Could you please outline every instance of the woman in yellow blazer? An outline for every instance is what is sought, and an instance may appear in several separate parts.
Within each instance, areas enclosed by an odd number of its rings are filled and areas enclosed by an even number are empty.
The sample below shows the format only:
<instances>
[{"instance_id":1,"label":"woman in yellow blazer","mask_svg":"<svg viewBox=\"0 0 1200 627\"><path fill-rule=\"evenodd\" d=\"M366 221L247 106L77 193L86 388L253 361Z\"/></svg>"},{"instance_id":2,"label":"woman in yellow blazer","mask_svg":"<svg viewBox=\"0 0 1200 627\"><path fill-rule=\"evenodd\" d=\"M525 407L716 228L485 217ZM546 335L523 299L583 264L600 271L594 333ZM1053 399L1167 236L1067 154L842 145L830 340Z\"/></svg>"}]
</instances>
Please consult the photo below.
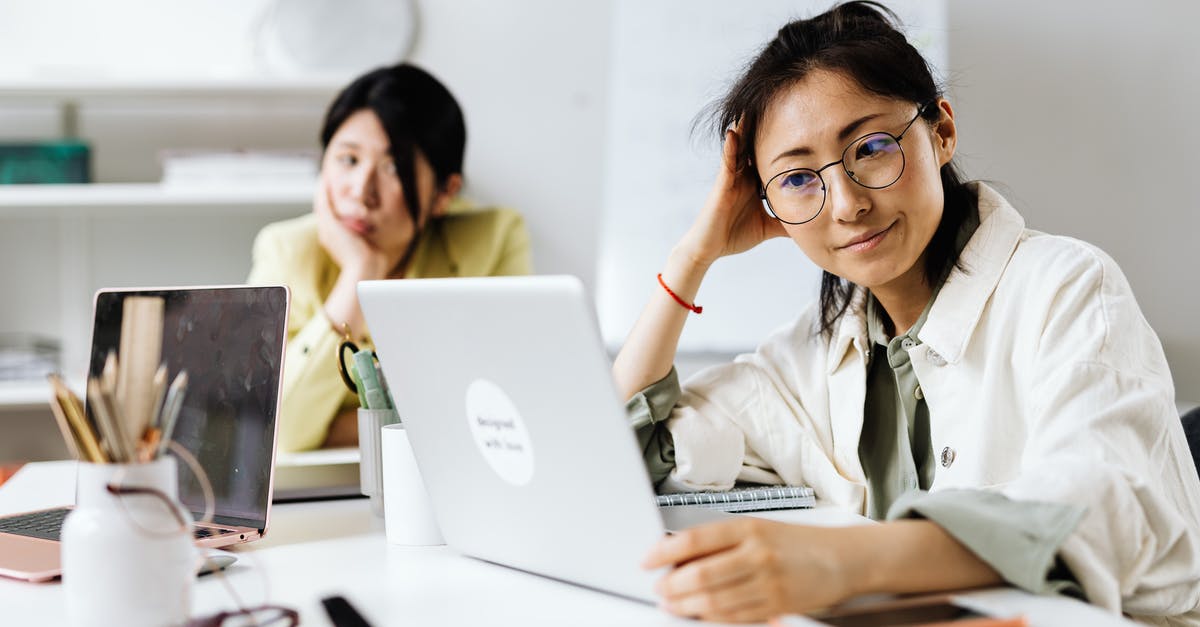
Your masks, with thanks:
<instances>
[{"instance_id":1,"label":"woman in yellow blazer","mask_svg":"<svg viewBox=\"0 0 1200 627\"><path fill-rule=\"evenodd\" d=\"M462 164L466 132L461 110L448 90L431 75L411 65L402 64L373 71L355 80L336 97L326 114L321 135L324 152L312 214L266 226L256 237L249 283L283 283L293 290L280 412L279 447L287 451L356 444L356 397L343 386L334 361L343 328L362 346L372 344L357 298L356 285L360 280L525 274L531 271L529 239L520 215L508 209L476 209L456 198L462 184Z\"/></svg>"}]
</instances>

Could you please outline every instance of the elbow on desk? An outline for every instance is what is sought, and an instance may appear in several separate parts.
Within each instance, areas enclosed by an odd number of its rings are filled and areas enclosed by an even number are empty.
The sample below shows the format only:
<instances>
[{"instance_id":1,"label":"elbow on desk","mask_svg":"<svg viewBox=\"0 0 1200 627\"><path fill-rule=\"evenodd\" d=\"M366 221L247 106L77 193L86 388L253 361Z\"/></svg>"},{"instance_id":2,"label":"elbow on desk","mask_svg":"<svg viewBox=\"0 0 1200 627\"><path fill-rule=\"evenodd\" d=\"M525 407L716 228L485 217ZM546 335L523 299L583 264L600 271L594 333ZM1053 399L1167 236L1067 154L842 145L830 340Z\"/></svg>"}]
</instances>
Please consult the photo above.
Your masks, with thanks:
<instances>
[{"instance_id":1,"label":"elbow on desk","mask_svg":"<svg viewBox=\"0 0 1200 627\"><path fill-rule=\"evenodd\" d=\"M291 453L313 450L321 447L326 438L329 427L334 415L324 416L311 411L306 412L285 401L280 408L278 424L277 448L280 452Z\"/></svg>"}]
</instances>

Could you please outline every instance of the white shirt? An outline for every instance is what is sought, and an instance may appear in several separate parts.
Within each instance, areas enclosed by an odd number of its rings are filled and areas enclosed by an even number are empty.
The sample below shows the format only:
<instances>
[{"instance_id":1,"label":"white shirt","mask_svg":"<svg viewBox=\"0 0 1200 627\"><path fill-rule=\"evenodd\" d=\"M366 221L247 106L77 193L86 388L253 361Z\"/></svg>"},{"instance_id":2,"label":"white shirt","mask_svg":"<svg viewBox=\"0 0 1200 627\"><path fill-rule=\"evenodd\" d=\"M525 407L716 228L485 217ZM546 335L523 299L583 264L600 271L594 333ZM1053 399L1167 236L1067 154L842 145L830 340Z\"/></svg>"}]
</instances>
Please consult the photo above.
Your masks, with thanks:
<instances>
[{"instance_id":1,"label":"white shirt","mask_svg":"<svg viewBox=\"0 0 1200 627\"><path fill-rule=\"evenodd\" d=\"M1171 377L1159 340L1142 315L1128 283L1114 261L1097 248L1077 240L1026 230L1021 216L992 189L978 184L980 225L962 253L959 264L938 293L910 357L929 409L933 449L940 461L931 492L952 488L988 488L1013 499L1083 505L1088 512L1058 551L1092 603L1154 623L1200 624L1200 483L1177 414ZM810 308L791 326L776 333L755 352L698 374L685 384L683 396L666 423L674 442L676 467L666 481L668 489L728 489L735 480L811 485L821 498L862 514L865 507L865 478L857 455L867 381L865 292L860 289L830 339L816 332L817 309Z\"/></svg>"}]
</instances>

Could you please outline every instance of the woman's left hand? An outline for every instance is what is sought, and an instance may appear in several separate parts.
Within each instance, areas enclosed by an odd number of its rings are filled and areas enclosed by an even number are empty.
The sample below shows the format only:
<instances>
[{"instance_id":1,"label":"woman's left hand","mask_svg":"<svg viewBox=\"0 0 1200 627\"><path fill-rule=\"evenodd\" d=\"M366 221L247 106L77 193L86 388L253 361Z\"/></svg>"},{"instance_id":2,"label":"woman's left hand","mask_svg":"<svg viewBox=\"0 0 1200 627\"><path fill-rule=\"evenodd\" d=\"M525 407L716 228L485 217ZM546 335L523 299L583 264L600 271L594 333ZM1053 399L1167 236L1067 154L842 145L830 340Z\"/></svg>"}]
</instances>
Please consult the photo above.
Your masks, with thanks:
<instances>
[{"instance_id":1,"label":"woman's left hand","mask_svg":"<svg viewBox=\"0 0 1200 627\"><path fill-rule=\"evenodd\" d=\"M673 614L723 622L756 622L783 614L802 612L831 606L856 594L854 564L860 562L846 553L853 550L838 533L847 530L795 525L749 517L708 525L684 531L664 539L653 548L643 564L643 568L674 567L655 587L663 599L662 606Z\"/></svg>"}]
</instances>

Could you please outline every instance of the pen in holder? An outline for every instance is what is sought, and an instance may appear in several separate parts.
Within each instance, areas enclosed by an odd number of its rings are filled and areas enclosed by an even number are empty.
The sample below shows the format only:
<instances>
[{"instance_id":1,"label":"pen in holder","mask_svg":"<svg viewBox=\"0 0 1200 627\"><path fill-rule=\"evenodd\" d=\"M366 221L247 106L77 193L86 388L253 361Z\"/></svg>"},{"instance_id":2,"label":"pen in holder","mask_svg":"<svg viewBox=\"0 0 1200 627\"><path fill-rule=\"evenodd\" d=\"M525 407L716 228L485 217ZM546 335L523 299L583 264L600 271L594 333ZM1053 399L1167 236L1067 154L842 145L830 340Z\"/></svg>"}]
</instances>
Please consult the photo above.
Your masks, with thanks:
<instances>
[{"instance_id":1,"label":"pen in holder","mask_svg":"<svg viewBox=\"0 0 1200 627\"><path fill-rule=\"evenodd\" d=\"M380 431L383 426L400 422L375 354L369 350L361 350L349 339L349 328L345 326L345 337L338 350L338 367L342 378L348 389L359 396L360 406L358 413L358 439L360 451L360 491L370 498L372 511L379 517L384 516L382 458L380 439ZM346 357L348 350L351 356L348 364Z\"/></svg>"}]
</instances>

